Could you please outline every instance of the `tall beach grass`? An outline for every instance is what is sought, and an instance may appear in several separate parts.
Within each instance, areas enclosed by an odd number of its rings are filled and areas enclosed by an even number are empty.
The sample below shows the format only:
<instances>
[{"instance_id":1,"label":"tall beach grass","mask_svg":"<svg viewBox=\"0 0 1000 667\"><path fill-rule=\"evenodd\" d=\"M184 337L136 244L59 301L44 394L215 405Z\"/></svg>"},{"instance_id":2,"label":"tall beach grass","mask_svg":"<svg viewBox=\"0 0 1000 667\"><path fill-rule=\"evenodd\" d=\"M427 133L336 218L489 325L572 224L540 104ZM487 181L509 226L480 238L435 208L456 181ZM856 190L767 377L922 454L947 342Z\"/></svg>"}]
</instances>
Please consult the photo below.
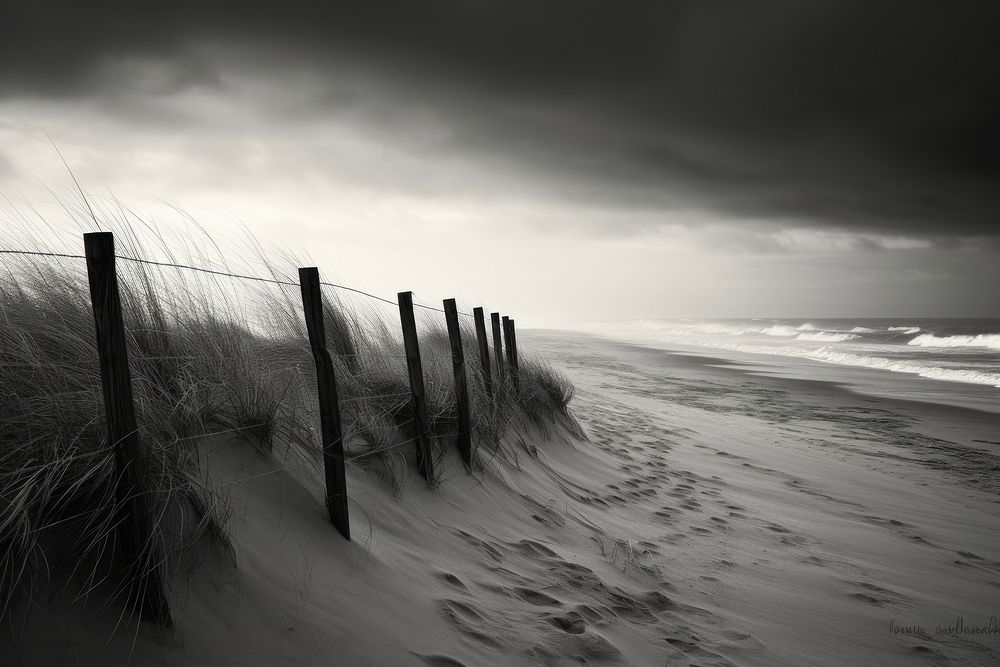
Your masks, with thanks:
<instances>
[{"instance_id":1,"label":"tall beach grass","mask_svg":"<svg viewBox=\"0 0 1000 667\"><path fill-rule=\"evenodd\" d=\"M237 437L253 443L263 453L321 476L322 456L319 440L314 365L306 335L294 268L306 263L262 249L251 240L255 273L291 285L277 285L121 260L118 267L141 448L148 465L146 485L155 518L143 552L123 570L114 536L121 509L116 504L112 443L107 443L92 314L83 259L0 255L0 619L43 595L61 591L76 598L100 594L122 606L122 621L137 617L128 593L143 572L158 567L168 585L190 553L208 546L226 552L227 499L204 477L198 450L207 437ZM397 491L404 476L414 474L412 410L402 344L398 336L398 315L390 308L327 287L324 294L327 343L335 362L348 464L381 476L388 492ZM539 359L523 354L518 391L508 376L494 374L494 391L485 391L475 333L470 322L462 322L473 425L473 471L516 461L510 431L541 426L566 413L573 392L570 382ZM248 273L247 261L235 262L206 235L177 249L155 229L120 212L88 209L88 225L115 231L119 255ZM427 311L421 319L421 346L434 457L444 459L458 429L450 348L442 314ZM30 250L48 250L36 240Z\"/></svg>"}]
</instances>

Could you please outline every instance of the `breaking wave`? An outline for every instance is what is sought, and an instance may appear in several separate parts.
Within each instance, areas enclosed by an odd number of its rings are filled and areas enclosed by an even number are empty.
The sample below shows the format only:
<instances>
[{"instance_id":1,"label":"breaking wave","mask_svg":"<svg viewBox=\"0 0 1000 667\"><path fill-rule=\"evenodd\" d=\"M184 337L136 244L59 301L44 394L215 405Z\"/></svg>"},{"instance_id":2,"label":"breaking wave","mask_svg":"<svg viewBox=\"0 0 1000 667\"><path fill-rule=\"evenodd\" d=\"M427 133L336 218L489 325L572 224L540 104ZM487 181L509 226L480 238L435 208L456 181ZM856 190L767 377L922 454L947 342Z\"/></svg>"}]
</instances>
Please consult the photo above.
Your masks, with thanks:
<instances>
[{"instance_id":1,"label":"breaking wave","mask_svg":"<svg viewBox=\"0 0 1000 667\"><path fill-rule=\"evenodd\" d=\"M861 337L853 333L841 333L833 332L819 331L814 333L801 333L795 338L798 340L818 342L841 342Z\"/></svg>"},{"instance_id":2,"label":"breaking wave","mask_svg":"<svg viewBox=\"0 0 1000 667\"><path fill-rule=\"evenodd\" d=\"M794 357L829 364L860 367L913 375L929 379L1000 387L1000 361L992 351L1000 349L1000 334L987 333L955 335L926 333L917 325L865 326L852 322L831 323L826 327L791 322L779 323L756 320L732 321L688 321L643 320L627 323L625 328L661 343L676 343L744 353Z\"/></svg>"},{"instance_id":3,"label":"breaking wave","mask_svg":"<svg viewBox=\"0 0 1000 667\"><path fill-rule=\"evenodd\" d=\"M1000 374L974 370L943 368L904 360L896 360L836 350L828 346L813 350L803 348L726 344L721 344L717 347L743 353L798 357L831 364L861 367L915 375L926 378L938 380L990 386L1000 388Z\"/></svg>"},{"instance_id":4,"label":"breaking wave","mask_svg":"<svg viewBox=\"0 0 1000 667\"><path fill-rule=\"evenodd\" d=\"M1000 388L1000 375L981 371L958 369L951 369L924 365L903 361L837 351L825 348L813 352L810 358L831 363L865 367L901 373L915 374L921 377L939 380L994 386Z\"/></svg>"},{"instance_id":5,"label":"breaking wave","mask_svg":"<svg viewBox=\"0 0 1000 667\"><path fill-rule=\"evenodd\" d=\"M958 335L939 337L932 334L922 334L906 343L911 346L945 348L970 347L979 347L993 349L1000 349L1000 334Z\"/></svg>"},{"instance_id":6,"label":"breaking wave","mask_svg":"<svg viewBox=\"0 0 1000 667\"><path fill-rule=\"evenodd\" d=\"M773 325L775 326L767 327L759 332L769 336L783 336L787 337L796 336L803 327L796 328L784 325Z\"/></svg>"}]
</instances>

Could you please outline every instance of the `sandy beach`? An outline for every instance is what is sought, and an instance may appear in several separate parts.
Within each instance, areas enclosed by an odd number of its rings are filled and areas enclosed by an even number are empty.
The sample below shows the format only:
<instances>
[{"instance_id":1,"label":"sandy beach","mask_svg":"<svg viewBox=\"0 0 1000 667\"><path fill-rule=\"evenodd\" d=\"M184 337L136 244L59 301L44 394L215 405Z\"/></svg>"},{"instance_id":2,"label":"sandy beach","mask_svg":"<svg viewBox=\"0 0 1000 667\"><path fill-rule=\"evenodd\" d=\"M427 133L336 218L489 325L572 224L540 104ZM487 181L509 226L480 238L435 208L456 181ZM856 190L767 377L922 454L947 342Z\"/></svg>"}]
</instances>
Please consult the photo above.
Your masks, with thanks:
<instances>
[{"instance_id":1,"label":"sandy beach","mask_svg":"<svg viewBox=\"0 0 1000 667\"><path fill-rule=\"evenodd\" d=\"M583 432L570 422L516 428L517 465L493 463L484 474L467 475L453 456L439 488L430 490L412 473L396 495L376 474L355 465L348 469L355 542L341 541L323 513L321 479L277 455L267 458L237 439L205 442L202 461L212 483L226 490L232 510L227 528L236 550L232 561L214 554L188 564L173 630L165 634L146 627L111 638L118 612L93 606L31 610L19 646L5 645L4 652L25 664L125 663L142 664L696 664L700 665L991 664L1000 659L996 618L1000 586L996 415L953 407L881 400L829 383L760 375L752 367L563 332L525 331L524 347L547 357L577 384L572 410Z\"/></svg>"},{"instance_id":2,"label":"sandy beach","mask_svg":"<svg viewBox=\"0 0 1000 667\"><path fill-rule=\"evenodd\" d=\"M997 526L997 415L972 410L859 395L833 383L759 375L753 366L564 334L547 334L531 341L548 354L560 354L580 391L575 407L596 444L643 479L655 459L667 463L666 472L645 485L658 491L654 498L629 497L621 517L640 539L659 545L664 570L686 604L710 613L712 620L689 649L711 651L740 664L900 664L927 663L990 664L998 658L1000 634L974 635L946 634L958 621L988 629L995 615L1000 583L1000 531Z\"/></svg>"}]
</instances>

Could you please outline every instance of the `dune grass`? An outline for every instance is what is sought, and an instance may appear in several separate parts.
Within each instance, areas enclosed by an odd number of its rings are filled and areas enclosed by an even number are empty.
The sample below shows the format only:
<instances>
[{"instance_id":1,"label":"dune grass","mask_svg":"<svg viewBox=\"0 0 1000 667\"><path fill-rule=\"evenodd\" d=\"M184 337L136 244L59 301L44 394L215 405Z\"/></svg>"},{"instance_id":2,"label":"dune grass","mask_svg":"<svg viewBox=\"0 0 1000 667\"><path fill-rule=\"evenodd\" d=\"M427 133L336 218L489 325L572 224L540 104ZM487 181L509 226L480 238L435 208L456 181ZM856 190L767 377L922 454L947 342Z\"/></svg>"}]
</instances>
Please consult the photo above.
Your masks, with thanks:
<instances>
[{"instance_id":1,"label":"dune grass","mask_svg":"<svg viewBox=\"0 0 1000 667\"><path fill-rule=\"evenodd\" d=\"M208 435L238 434L266 453L322 474L314 371L297 287L254 283L119 260L118 267L141 448L148 465L146 487L154 517L144 551L123 569L114 539L121 508L116 506L113 446L106 441L101 389L85 264L82 260L0 255L0 610L4 620L13 608L57 586L79 598L103 591L123 602L123 621L136 617L128 593L144 572L157 567L168 585L192 548L212 544L226 551L227 503L199 470L199 445ZM334 357L349 465L376 472L396 491L405 475L413 475L412 413L403 350L391 309L342 302L336 290L324 288L327 345ZM517 458L503 437L519 424L542 424L565 412L573 394L568 381L541 361L527 355L521 363L519 392L507 376L494 377L494 392L485 391L472 322L462 322L473 425L474 470ZM452 445L457 427L452 364L443 315L429 312L422 320L421 348L434 457L441 459ZM134 224L112 220L120 255L164 258L175 263L204 265L209 257L190 246L180 258L163 243L150 249L139 242ZM295 283L293 257L285 267L263 263L273 279Z\"/></svg>"}]
</instances>

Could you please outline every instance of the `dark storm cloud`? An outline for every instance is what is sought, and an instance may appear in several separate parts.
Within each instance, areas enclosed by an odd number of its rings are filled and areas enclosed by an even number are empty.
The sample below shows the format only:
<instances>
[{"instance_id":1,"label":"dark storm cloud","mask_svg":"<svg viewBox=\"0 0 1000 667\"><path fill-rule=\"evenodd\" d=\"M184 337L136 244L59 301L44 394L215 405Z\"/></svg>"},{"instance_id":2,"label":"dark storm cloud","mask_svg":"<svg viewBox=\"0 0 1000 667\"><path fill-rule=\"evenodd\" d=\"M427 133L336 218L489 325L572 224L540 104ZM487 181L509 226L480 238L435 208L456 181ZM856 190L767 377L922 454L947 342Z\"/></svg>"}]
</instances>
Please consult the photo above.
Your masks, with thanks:
<instances>
[{"instance_id":1,"label":"dark storm cloud","mask_svg":"<svg viewBox=\"0 0 1000 667\"><path fill-rule=\"evenodd\" d=\"M894 2L524 2L441 0L420 3L334 2L319 10L295 3L242 3L229 10L200 3L8 2L0 26L0 95L56 97L123 95L132 84L108 65L132 57L158 59L172 65L154 88L130 92L150 95L194 85L221 86L214 55L230 49L259 73L274 75L296 68L320 74L351 69L394 90L395 122L406 124L406 107L415 100L441 110L456 128L445 150L473 151L549 182L555 195L596 198L618 206L703 208L731 216L935 236L996 234L1000 212L1000 11L994 3ZM318 94L307 113L322 114L328 101Z\"/></svg>"}]
</instances>

